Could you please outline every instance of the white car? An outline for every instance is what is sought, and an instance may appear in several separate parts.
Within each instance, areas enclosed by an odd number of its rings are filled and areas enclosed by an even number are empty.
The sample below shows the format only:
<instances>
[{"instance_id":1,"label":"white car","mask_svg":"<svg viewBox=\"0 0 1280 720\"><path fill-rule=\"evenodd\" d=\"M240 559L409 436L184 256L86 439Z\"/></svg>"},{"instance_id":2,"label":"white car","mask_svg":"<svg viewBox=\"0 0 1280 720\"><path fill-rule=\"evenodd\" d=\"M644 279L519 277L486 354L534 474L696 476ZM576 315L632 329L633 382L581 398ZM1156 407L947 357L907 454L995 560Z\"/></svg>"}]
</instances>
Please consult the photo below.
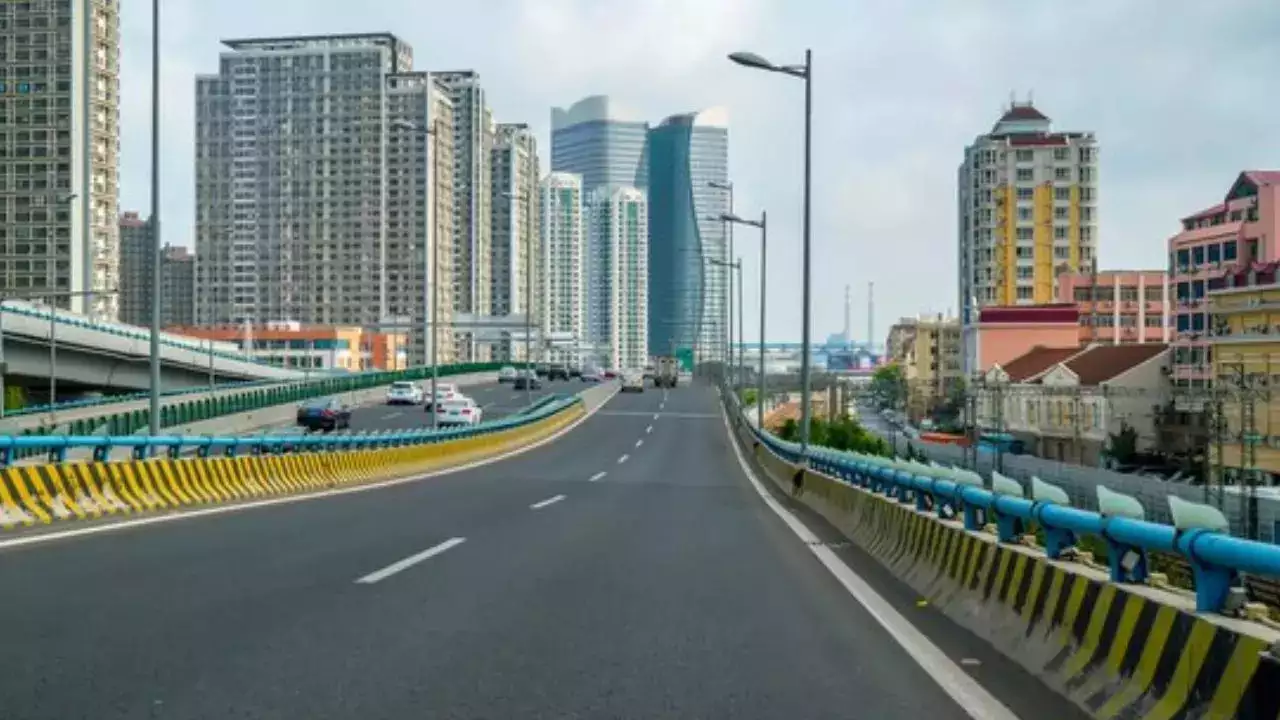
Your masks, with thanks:
<instances>
[{"instance_id":1,"label":"white car","mask_svg":"<svg viewBox=\"0 0 1280 720\"><path fill-rule=\"evenodd\" d=\"M622 375L621 392L644 392L644 373L635 371L625 371Z\"/></svg>"},{"instance_id":2,"label":"white car","mask_svg":"<svg viewBox=\"0 0 1280 720\"><path fill-rule=\"evenodd\" d=\"M387 405L405 404L416 405L423 402L424 394L422 388L415 383L404 381L398 381L391 384L387 391L386 398Z\"/></svg>"},{"instance_id":3,"label":"white car","mask_svg":"<svg viewBox=\"0 0 1280 720\"><path fill-rule=\"evenodd\" d=\"M504 366L499 370L498 377L498 382L503 383L514 382L518 375L516 368L509 366Z\"/></svg>"},{"instance_id":4,"label":"white car","mask_svg":"<svg viewBox=\"0 0 1280 720\"><path fill-rule=\"evenodd\" d=\"M436 422L438 426L473 426L479 424L482 419L482 410L471 398L459 397L441 403L436 416Z\"/></svg>"},{"instance_id":5,"label":"white car","mask_svg":"<svg viewBox=\"0 0 1280 720\"><path fill-rule=\"evenodd\" d=\"M455 385L451 383L437 383L435 398L437 402L443 403L463 397ZM431 402L429 386L428 384L426 408L429 412L434 404Z\"/></svg>"}]
</instances>

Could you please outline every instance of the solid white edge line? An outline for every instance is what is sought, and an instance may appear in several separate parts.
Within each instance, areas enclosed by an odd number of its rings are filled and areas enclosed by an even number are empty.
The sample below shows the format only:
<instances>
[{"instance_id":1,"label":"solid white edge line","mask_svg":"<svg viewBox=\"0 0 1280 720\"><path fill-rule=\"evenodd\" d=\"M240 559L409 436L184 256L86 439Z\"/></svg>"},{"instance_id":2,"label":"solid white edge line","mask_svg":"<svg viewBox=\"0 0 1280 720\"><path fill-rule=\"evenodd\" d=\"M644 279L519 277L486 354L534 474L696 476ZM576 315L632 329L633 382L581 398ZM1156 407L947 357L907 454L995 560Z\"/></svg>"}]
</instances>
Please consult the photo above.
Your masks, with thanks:
<instances>
[{"instance_id":1,"label":"solid white edge line","mask_svg":"<svg viewBox=\"0 0 1280 720\"><path fill-rule=\"evenodd\" d=\"M722 408L722 419L741 469L761 499L808 548L845 589L867 612L904 650L958 705L972 720L1019 720L1018 716L962 669L840 559L831 548L826 546L792 513L773 498L748 463L730 427L727 413Z\"/></svg>"},{"instance_id":2,"label":"solid white edge line","mask_svg":"<svg viewBox=\"0 0 1280 720\"><path fill-rule=\"evenodd\" d=\"M642 446L644 441L642 440L644 439L638 439L635 444L635 447L638 448Z\"/></svg>"},{"instance_id":3,"label":"solid white edge line","mask_svg":"<svg viewBox=\"0 0 1280 720\"><path fill-rule=\"evenodd\" d=\"M618 458L618 464L622 464L626 462L629 458L629 454L624 454Z\"/></svg>"},{"instance_id":4,"label":"solid white edge line","mask_svg":"<svg viewBox=\"0 0 1280 720\"><path fill-rule=\"evenodd\" d=\"M609 396L574 422L542 440L490 458L484 458L462 465L439 469L427 473L354 486L337 488L305 494L192 510L186 510L98 525L0 540L0 550L33 545L64 539L102 534L127 529L182 520L326 498L384 488L478 468L509 459L554 442L575 429L607 404L618 392L616 387Z\"/></svg>"},{"instance_id":5,"label":"solid white edge line","mask_svg":"<svg viewBox=\"0 0 1280 720\"><path fill-rule=\"evenodd\" d=\"M534 510L538 510L559 502L566 499L566 495L562 494L557 495L530 505L530 509Z\"/></svg>"},{"instance_id":6,"label":"solid white edge line","mask_svg":"<svg viewBox=\"0 0 1280 720\"><path fill-rule=\"evenodd\" d=\"M373 584L396 574L465 542L467 538L459 537L454 537L424 551L400 560L374 572L357 579L354 583L361 584Z\"/></svg>"},{"instance_id":7,"label":"solid white edge line","mask_svg":"<svg viewBox=\"0 0 1280 720\"><path fill-rule=\"evenodd\" d=\"M588 482L596 482L602 479L607 475L607 471L600 471L594 475L589 478Z\"/></svg>"}]
</instances>

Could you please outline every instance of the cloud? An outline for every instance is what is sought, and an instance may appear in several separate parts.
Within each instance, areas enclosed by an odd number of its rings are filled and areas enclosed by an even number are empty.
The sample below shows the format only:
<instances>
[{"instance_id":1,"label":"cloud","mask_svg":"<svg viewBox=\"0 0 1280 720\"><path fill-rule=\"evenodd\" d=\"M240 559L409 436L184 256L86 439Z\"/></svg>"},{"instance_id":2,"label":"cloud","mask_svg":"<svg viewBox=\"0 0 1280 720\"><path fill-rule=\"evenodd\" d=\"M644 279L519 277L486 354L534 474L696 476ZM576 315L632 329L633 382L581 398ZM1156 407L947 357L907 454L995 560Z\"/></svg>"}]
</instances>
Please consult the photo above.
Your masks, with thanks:
<instances>
[{"instance_id":1,"label":"cloud","mask_svg":"<svg viewBox=\"0 0 1280 720\"><path fill-rule=\"evenodd\" d=\"M841 0L498 0L455 4L429 0L382 0L361 5L357 15L344 0L221 1L164 0L163 101L164 226L168 239L189 244L192 231L194 73L216 71L221 37L393 30L414 46L416 66L426 69L472 68L480 72L498 120L529 122L540 134L545 171L549 110L603 92L655 120L679 112L723 104L731 115L731 168L742 213L770 212L770 326L798 339L801 217L801 83L740 68L723 59L732 50L749 48L783 63L797 61L807 46L815 52L814 273L815 337L841 329L843 285L854 284L856 327L862 329L864 282L876 280L878 335L900 316L955 307L956 171L964 146L990 127L1011 94L1034 91L1036 103L1063 129L1096 131L1101 144L1101 255L1104 266L1161 267L1165 242L1182 214L1216 201L1242 167L1280 167L1272 126L1280 101L1268 89L1280 60L1280 4L1264 0L1079 0L1072 2L905 0L893 4ZM122 207L146 209L148 157L149 3L124 3ZM756 242L744 233L739 242L748 279L757 277ZM744 292L749 317L756 313L755 282Z\"/></svg>"}]
</instances>

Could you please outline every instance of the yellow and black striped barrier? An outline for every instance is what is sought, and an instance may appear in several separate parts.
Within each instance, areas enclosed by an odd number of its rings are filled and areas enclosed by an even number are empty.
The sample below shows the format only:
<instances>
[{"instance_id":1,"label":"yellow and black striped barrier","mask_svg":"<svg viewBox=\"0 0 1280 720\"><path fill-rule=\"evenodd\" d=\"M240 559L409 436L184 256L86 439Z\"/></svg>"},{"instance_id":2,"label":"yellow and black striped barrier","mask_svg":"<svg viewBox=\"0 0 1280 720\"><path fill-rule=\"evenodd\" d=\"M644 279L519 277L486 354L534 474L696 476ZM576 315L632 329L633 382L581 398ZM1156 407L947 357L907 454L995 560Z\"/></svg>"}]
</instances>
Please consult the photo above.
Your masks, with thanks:
<instances>
[{"instance_id":1,"label":"yellow and black striped barrier","mask_svg":"<svg viewBox=\"0 0 1280 720\"><path fill-rule=\"evenodd\" d=\"M1123 719L1230 718L1275 720L1280 714L1280 664L1271 654L1263 632L1251 632L1248 623L1190 611L1163 601L1151 588L1120 585L1066 562L1050 561L1039 550L996 543L994 536L966 531L960 522L944 522L886 497L812 471L805 471L803 500L937 608L979 634L1098 720ZM788 490L798 469L742 431L741 440L773 482Z\"/></svg>"},{"instance_id":2,"label":"yellow and black striped barrier","mask_svg":"<svg viewBox=\"0 0 1280 720\"><path fill-rule=\"evenodd\" d=\"M339 451L211 457L163 458L100 462L92 461L6 467L0 471L0 527L6 528L113 515L177 510L190 507L320 491L404 477L459 465L502 454L550 436L584 415L580 401L559 412L527 424L443 442Z\"/></svg>"}]
</instances>

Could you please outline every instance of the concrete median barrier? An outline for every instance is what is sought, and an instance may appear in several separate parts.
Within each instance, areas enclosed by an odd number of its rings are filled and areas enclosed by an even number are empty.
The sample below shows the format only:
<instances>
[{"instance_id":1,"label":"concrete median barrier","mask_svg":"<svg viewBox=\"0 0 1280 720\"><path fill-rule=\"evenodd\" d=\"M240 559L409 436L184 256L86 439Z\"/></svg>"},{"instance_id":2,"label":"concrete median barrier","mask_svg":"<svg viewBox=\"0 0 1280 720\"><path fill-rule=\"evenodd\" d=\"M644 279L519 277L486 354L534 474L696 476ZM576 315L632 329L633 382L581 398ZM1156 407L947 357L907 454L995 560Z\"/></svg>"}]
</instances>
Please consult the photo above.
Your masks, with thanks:
<instances>
[{"instance_id":1,"label":"concrete median barrier","mask_svg":"<svg viewBox=\"0 0 1280 720\"><path fill-rule=\"evenodd\" d=\"M803 473L801 503L813 510L937 608L1031 671L1057 692L1096 718L1275 718L1280 715L1280 664L1269 650L1280 636L1271 626L1210 613L1197 613L1189 597L1147 585L1121 585L1109 582L1107 574L1076 562L1048 560L1040 549L998 542L991 533L967 531L959 521L944 520L880 493L789 463L759 441L745 423L734 423L737 440L779 490L790 493L796 474Z\"/></svg>"},{"instance_id":2,"label":"concrete median barrier","mask_svg":"<svg viewBox=\"0 0 1280 720\"><path fill-rule=\"evenodd\" d=\"M502 455L549 437L582 417L586 411L581 401L573 401L553 413L513 427L457 439L369 449L233 456L161 458L109 461L76 461L54 464L11 466L0 471L0 527L9 528L129 514L179 510L190 507L320 491L418 475Z\"/></svg>"}]
</instances>

